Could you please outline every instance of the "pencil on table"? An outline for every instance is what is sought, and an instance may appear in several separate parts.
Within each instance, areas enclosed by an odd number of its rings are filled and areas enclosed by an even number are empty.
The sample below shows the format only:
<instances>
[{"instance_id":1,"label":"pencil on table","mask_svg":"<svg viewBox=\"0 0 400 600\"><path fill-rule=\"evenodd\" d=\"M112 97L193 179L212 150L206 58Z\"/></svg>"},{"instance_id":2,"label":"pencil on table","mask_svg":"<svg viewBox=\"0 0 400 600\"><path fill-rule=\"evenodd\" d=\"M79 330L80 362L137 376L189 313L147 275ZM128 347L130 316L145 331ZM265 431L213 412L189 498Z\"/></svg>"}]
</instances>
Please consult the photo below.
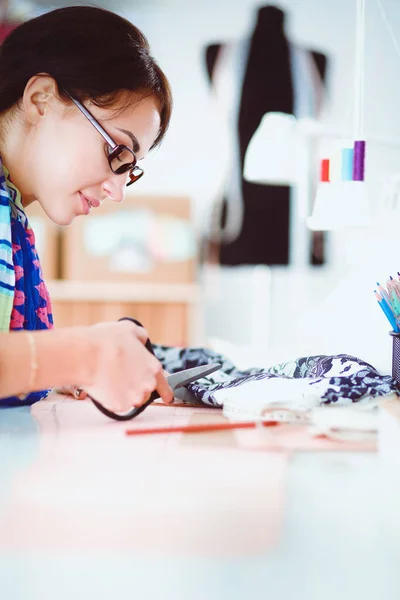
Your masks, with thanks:
<instances>
[{"instance_id":1,"label":"pencil on table","mask_svg":"<svg viewBox=\"0 0 400 600\"><path fill-rule=\"evenodd\" d=\"M289 423L271 420L263 420L265 421L247 422L234 422L220 423L196 424L189 425L165 427L128 429L125 433L129 436L136 435L175 433L199 433L216 431L242 429L247 429L259 427L270 427L282 424L292 424Z\"/></svg>"}]
</instances>

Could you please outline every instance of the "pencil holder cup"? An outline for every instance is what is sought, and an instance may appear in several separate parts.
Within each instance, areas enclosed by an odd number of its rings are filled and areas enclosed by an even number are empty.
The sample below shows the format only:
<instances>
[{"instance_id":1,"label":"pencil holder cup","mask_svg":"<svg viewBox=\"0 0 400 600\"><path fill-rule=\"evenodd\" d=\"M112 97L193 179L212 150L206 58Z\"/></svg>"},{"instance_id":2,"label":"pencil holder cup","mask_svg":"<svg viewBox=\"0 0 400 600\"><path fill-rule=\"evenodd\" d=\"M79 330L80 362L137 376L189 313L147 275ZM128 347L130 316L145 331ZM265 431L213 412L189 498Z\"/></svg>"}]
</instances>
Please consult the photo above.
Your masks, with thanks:
<instances>
[{"instance_id":1,"label":"pencil holder cup","mask_svg":"<svg viewBox=\"0 0 400 600\"><path fill-rule=\"evenodd\" d=\"M400 385L400 332L391 331L390 334L393 338L392 357L392 376Z\"/></svg>"}]
</instances>

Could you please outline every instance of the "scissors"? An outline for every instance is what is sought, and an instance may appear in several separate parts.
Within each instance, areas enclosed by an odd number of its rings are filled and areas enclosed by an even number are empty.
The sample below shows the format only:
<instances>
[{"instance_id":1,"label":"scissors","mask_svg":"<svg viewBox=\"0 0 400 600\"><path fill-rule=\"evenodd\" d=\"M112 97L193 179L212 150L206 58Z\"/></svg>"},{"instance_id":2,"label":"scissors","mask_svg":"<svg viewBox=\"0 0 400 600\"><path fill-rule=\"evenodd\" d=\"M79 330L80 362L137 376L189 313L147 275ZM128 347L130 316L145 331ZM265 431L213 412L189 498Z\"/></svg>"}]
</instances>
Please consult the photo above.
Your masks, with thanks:
<instances>
[{"instance_id":1,"label":"scissors","mask_svg":"<svg viewBox=\"0 0 400 600\"><path fill-rule=\"evenodd\" d=\"M218 370L223 366L219 363L211 363L177 372L166 377L167 382L173 391L189 384ZM90 399L99 411L110 418L119 421L125 421L133 419L145 410L155 399L159 398L159 393L155 390L144 404L138 407L134 407L125 412L114 412L108 409L98 402L92 396L88 395L88 399ZM141 323L135 319L128 317L124 317L119 320L128 320L133 322L138 326L143 327ZM149 338L144 346L154 355L154 350Z\"/></svg>"}]
</instances>

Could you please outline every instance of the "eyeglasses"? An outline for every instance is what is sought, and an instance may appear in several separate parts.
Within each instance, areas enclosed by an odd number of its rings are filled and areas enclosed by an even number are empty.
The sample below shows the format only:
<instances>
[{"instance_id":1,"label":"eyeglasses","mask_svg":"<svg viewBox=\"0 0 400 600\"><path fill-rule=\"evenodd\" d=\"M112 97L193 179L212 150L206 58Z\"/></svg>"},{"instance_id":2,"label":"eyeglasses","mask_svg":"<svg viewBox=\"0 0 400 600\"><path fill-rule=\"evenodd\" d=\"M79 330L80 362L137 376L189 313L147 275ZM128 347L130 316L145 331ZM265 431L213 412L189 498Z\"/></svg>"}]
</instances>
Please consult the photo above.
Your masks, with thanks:
<instances>
[{"instance_id":1,"label":"eyeglasses","mask_svg":"<svg viewBox=\"0 0 400 600\"><path fill-rule=\"evenodd\" d=\"M136 182L145 173L137 164L137 159L132 149L125 145L117 144L84 105L74 98L65 90L63 90L74 103L77 107L96 129L107 143L106 150L106 154L109 165L113 173L118 174L129 173L129 180L126 186L129 186Z\"/></svg>"}]
</instances>

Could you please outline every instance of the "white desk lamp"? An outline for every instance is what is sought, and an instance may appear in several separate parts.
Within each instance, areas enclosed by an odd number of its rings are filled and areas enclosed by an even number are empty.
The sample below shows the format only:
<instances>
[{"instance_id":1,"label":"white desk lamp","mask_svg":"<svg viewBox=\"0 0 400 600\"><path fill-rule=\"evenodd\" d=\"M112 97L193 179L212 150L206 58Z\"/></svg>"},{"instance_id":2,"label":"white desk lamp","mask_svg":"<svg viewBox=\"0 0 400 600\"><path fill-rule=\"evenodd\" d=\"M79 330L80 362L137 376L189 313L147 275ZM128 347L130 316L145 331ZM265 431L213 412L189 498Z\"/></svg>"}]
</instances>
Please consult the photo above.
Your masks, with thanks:
<instances>
[{"instance_id":1,"label":"white desk lamp","mask_svg":"<svg viewBox=\"0 0 400 600\"><path fill-rule=\"evenodd\" d=\"M279 112L269 112L263 116L261 123L250 141L246 152L244 164L244 178L251 183L278 185L296 185L297 181L296 162L293 158L297 154L298 134L298 126L296 118L291 114Z\"/></svg>"}]
</instances>

